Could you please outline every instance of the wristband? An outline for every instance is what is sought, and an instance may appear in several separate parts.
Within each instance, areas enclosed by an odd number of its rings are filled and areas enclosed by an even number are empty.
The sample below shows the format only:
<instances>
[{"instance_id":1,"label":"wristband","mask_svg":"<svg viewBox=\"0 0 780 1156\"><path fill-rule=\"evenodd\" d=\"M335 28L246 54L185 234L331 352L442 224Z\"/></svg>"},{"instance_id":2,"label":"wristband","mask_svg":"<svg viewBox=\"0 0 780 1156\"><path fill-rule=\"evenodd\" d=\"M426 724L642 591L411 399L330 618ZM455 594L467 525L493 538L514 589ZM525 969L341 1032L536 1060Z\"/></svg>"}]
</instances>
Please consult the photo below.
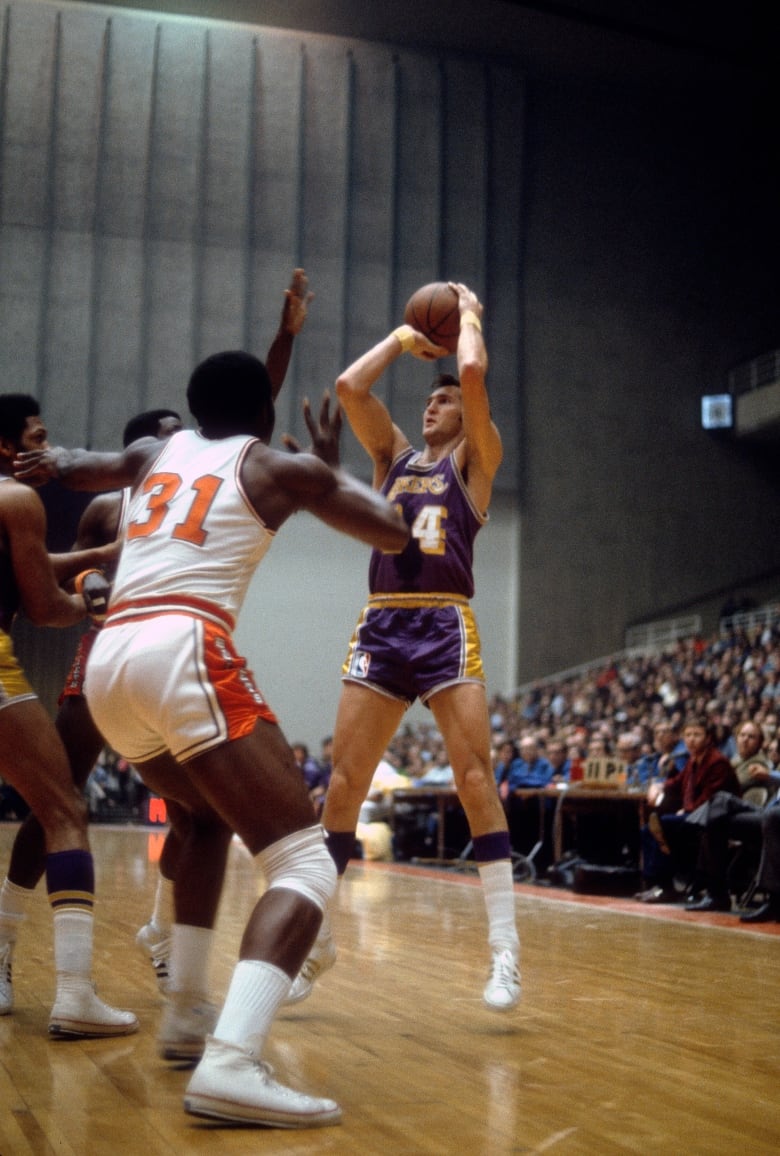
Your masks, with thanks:
<instances>
[{"instance_id":1,"label":"wristband","mask_svg":"<svg viewBox=\"0 0 780 1156\"><path fill-rule=\"evenodd\" d=\"M478 331L482 332L482 326L481 321L477 314L470 310L465 310L461 316L460 321L460 325L473 325Z\"/></svg>"},{"instance_id":2,"label":"wristband","mask_svg":"<svg viewBox=\"0 0 780 1156\"><path fill-rule=\"evenodd\" d=\"M104 578L105 576L102 570L95 568L94 568L81 571L76 577L74 581L74 588L76 593L81 595L83 592L84 583L87 577L92 574L97 574Z\"/></svg>"},{"instance_id":3,"label":"wristband","mask_svg":"<svg viewBox=\"0 0 780 1156\"><path fill-rule=\"evenodd\" d=\"M416 341L416 337L414 329L409 325L403 325L393 330L393 336L397 338L401 346L402 352L408 352L414 348Z\"/></svg>"}]
</instances>

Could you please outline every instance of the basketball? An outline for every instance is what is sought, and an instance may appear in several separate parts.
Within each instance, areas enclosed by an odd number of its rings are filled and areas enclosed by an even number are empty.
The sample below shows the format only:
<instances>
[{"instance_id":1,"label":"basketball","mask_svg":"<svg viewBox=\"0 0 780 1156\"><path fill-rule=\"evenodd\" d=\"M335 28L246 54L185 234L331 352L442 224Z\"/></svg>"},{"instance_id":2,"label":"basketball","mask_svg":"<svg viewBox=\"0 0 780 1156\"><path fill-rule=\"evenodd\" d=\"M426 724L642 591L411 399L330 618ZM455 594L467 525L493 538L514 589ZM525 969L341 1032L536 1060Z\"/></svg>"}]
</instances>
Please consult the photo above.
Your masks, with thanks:
<instances>
[{"instance_id":1,"label":"basketball","mask_svg":"<svg viewBox=\"0 0 780 1156\"><path fill-rule=\"evenodd\" d=\"M417 289L409 299L404 309L404 321L423 334L436 344L446 348L452 353L456 351L460 327L460 317L457 293L445 282L434 282Z\"/></svg>"}]
</instances>

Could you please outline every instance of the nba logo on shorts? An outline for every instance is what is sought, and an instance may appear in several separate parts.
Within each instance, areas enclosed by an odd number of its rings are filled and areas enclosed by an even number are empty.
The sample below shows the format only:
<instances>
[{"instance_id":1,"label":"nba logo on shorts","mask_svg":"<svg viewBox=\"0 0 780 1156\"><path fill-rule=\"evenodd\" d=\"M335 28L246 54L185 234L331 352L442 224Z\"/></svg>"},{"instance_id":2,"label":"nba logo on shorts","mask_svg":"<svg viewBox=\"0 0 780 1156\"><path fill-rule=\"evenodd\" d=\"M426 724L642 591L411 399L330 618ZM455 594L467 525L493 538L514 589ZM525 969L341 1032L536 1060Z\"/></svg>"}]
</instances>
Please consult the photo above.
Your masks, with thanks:
<instances>
[{"instance_id":1,"label":"nba logo on shorts","mask_svg":"<svg viewBox=\"0 0 780 1156\"><path fill-rule=\"evenodd\" d=\"M357 651L354 657L352 665L352 673L358 677L367 678L370 664L370 654L362 651Z\"/></svg>"}]
</instances>

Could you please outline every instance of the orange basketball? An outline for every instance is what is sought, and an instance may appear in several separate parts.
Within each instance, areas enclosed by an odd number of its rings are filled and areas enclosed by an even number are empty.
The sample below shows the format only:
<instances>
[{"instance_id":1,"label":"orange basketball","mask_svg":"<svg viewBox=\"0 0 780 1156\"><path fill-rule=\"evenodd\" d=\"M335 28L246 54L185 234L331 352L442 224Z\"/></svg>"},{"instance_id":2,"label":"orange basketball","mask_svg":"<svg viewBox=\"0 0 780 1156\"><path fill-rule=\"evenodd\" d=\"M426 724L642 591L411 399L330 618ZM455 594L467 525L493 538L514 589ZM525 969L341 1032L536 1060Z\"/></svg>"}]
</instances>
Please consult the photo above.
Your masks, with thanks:
<instances>
[{"instance_id":1,"label":"orange basketball","mask_svg":"<svg viewBox=\"0 0 780 1156\"><path fill-rule=\"evenodd\" d=\"M404 314L404 321L426 336L436 344L445 347L451 352L456 351L460 327L460 317L457 293L445 282L434 282L417 289L409 299L405 307Z\"/></svg>"}]
</instances>

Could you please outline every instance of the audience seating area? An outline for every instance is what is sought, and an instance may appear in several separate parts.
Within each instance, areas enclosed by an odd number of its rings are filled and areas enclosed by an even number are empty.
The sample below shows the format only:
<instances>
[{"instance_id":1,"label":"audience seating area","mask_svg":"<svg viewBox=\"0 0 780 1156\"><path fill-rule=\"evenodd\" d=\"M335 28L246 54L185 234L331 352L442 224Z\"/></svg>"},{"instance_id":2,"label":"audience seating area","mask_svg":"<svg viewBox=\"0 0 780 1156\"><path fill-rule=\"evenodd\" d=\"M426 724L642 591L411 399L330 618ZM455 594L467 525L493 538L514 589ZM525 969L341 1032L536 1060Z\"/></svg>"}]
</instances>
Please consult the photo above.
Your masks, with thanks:
<instances>
[{"instance_id":1,"label":"audience seating area","mask_svg":"<svg viewBox=\"0 0 780 1156\"><path fill-rule=\"evenodd\" d=\"M542 758L551 744L565 744L568 759L556 777L564 782L571 777L571 763L594 757L620 756L621 742L630 732L639 738L638 756L652 753L654 726L665 719L681 725L688 713L706 714L715 730L717 745L730 759L736 755L735 731L745 719L759 724L765 736L764 751L774 769L780 769L778 717L780 710L780 603L723 620L718 636L681 638L657 653L623 652L598 666L542 680L512 696L493 694L490 704L494 764L507 741L519 746L530 737L537 741ZM395 736L385 758L414 787L429 788L417 806L407 794L391 816L393 840L376 843L397 859L468 860L469 830L456 799L436 802L436 790L447 792L451 777L443 744L432 719L421 725L405 724ZM88 782L87 791L92 822L150 822L150 798L132 769L107 751ZM521 869L516 875L571 885L575 871L568 855L559 863L552 851L561 849L561 828L553 833L554 787L546 789L549 801L528 791L527 838L512 842ZM642 807L602 808L606 823L621 823L628 833L601 828L605 839L624 845L626 867L636 869L636 842L629 828L643 818ZM23 801L1 784L0 818L14 821L27 813ZM621 867L605 854L602 860L612 871Z\"/></svg>"}]
</instances>

